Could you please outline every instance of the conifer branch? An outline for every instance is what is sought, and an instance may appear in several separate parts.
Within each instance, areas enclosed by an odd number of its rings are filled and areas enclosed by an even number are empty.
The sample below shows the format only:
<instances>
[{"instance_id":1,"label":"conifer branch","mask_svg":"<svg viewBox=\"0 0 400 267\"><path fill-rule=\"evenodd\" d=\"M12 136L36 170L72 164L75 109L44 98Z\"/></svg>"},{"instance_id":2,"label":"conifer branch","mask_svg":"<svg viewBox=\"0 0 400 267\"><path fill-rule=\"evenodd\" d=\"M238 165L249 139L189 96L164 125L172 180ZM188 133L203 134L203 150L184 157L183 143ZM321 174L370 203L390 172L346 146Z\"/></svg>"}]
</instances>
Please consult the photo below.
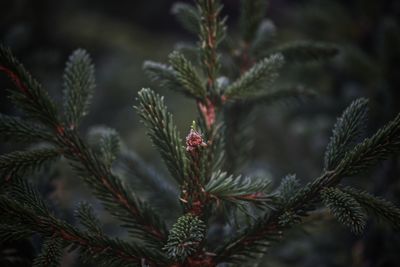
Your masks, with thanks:
<instances>
[{"instance_id":1,"label":"conifer branch","mask_svg":"<svg viewBox=\"0 0 400 267\"><path fill-rule=\"evenodd\" d=\"M395 119L394 119L376 132L372 137L366 139L345 155L341 162L336 169L336 172L343 176L352 176L357 174L383 160L388 158L400 150L400 114L398 114Z\"/></svg>"},{"instance_id":2,"label":"conifer branch","mask_svg":"<svg viewBox=\"0 0 400 267\"><path fill-rule=\"evenodd\" d=\"M109 238L104 236L94 236L87 233L81 232L72 226L55 218L50 215L40 215L19 203L0 195L0 214L15 222L15 223L24 225L27 229L40 234L46 237L57 237L76 247L80 247L95 257L100 253L116 259L123 260L127 265L140 264L142 258L148 259L149 261L162 262L162 255L152 255L152 253L143 249L116 239Z\"/></svg>"},{"instance_id":3,"label":"conifer branch","mask_svg":"<svg viewBox=\"0 0 400 267\"><path fill-rule=\"evenodd\" d=\"M270 181L263 179L252 179L248 177L237 176L229 175L225 172L218 172L214 173L210 180L205 186L205 190L207 194L209 194L211 199L215 199L218 201L222 200L234 203L240 205L248 202L256 204L266 204L268 199L267 191L269 190L270 186Z\"/></svg>"},{"instance_id":4,"label":"conifer branch","mask_svg":"<svg viewBox=\"0 0 400 267\"><path fill-rule=\"evenodd\" d=\"M199 249L200 245L205 237L206 226L202 220L195 216L191 214L187 214L179 218L170 231L167 243L164 248L168 256L172 259L182 262L188 257L192 255Z\"/></svg>"},{"instance_id":5,"label":"conifer branch","mask_svg":"<svg viewBox=\"0 0 400 267\"><path fill-rule=\"evenodd\" d=\"M110 168L101 160L92 151L81 139L74 130L63 129L58 134L58 145L65 149L64 156L69 160L76 171L91 188L99 199L102 201L108 211L122 221L124 225L134 237L145 241L155 246L160 246L166 236L166 231L165 226L151 208L147 204L142 202L137 199L125 189L118 177L112 174Z\"/></svg>"},{"instance_id":6,"label":"conifer branch","mask_svg":"<svg viewBox=\"0 0 400 267\"><path fill-rule=\"evenodd\" d=\"M373 196L367 192L349 187L346 187L342 190L346 193L352 196L367 212L375 217L379 220L379 219L387 223L396 230L399 231L400 229L400 209L390 202L382 198Z\"/></svg>"},{"instance_id":7,"label":"conifer branch","mask_svg":"<svg viewBox=\"0 0 400 267\"><path fill-rule=\"evenodd\" d=\"M366 126L367 113L368 109L368 100L361 98L352 103L343 113L341 117L337 121L335 125L333 130L333 134L328 145L325 153L325 157L324 168L327 170L331 170L335 168L344 156L346 152L350 150L355 144L358 138L360 138Z\"/></svg>"},{"instance_id":8,"label":"conifer branch","mask_svg":"<svg viewBox=\"0 0 400 267\"><path fill-rule=\"evenodd\" d=\"M60 261L62 256L62 241L58 238L54 238L50 237L45 240L43 245L42 250L38 257L36 257L33 263L33 267L57 267L60 265Z\"/></svg>"},{"instance_id":9,"label":"conifer branch","mask_svg":"<svg viewBox=\"0 0 400 267\"><path fill-rule=\"evenodd\" d=\"M91 58L85 50L82 49L78 49L73 52L69 58L65 68L64 77L64 110L67 122L71 127L76 127L83 116L87 115L89 106L95 86L94 69Z\"/></svg>"},{"instance_id":10,"label":"conifer branch","mask_svg":"<svg viewBox=\"0 0 400 267\"><path fill-rule=\"evenodd\" d=\"M276 79L278 77L279 71L282 66L284 62L284 58L280 54L276 54L264 59L256 64L249 70L245 73L237 80L228 87L225 92L225 96L229 99L240 99L257 95L261 95L261 90L267 90Z\"/></svg>"},{"instance_id":11,"label":"conifer branch","mask_svg":"<svg viewBox=\"0 0 400 267\"><path fill-rule=\"evenodd\" d=\"M172 176L181 185L186 177L186 159L183 147L180 140L178 132L172 118L172 114L168 112L163 100L163 97L161 97L153 91L148 89L142 89L139 93L139 104L136 108L143 121L149 127L149 135L154 144L158 149Z\"/></svg>"},{"instance_id":12,"label":"conifer branch","mask_svg":"<svg viewBox=\"0 0 400 267\"><path fill-rule=\"evenodd\" d=\"M127 243L117 239L109 238L103 235L94 234L87 232L82 232L71 225L56 218L51 214L38 192L34 189L24 180L19 180L11 184L5 194L0 195L0 214L5 222L9 223L10 226L15 225L19 227L23 225L25 229L39 234L46 238L57 239L64 240L66 245L73 245L70 249L75 249L79 247L95 257L100 253L117 260L121 260L127 264L137 264L141 262L143 258L155 263L163 263L163 256L155 254L150 250L147 250L138 246Z\"/></svg>"},{"instance_id":13,"label":"conifer branch","mask_svg":"<svg viewBox=\"0 0 400 267\"><path fill-rule=\"evenodd\" d=\"M80 224L81 224L90 232L99 235L103 235L103 231L101 227L101 223L90 204L89 204L85 202L81 202L78 207L78 208L75 212L75 217L79 219Z\"/></svg>"},{"instance_id":14,"label":"conifer branch","mask_svg":"<svg viewBox=\"0 0 400 267\"><path fill-rule=\"evenodd\" d=\"M0 114L0 136L1 136L7 139L11 139L17 141L27 142L38 141L52 141L53 137L48 130L44 129L44 128L34 124L25 121L19 118L2 114Z\"/></svg>"},{"instance_id":15,"label":"conifer branch","mask_svg":"<svg viewBox=\"0 0 400 267\"><path fill-rule=\"evenodd\" d=\"M209 93L215 94L216 85L216 81L220 65L217 52L218 46L225 36L225 19L221 19L219 18L221 7L218 0L197 0L197 4L201 18L200 25L200 34L199 36L201 61L203 64L207 79L207 88Z\"/></svg>"},{"instance_id":16,"label":"conifer branch","mask_svg":"<svg viewBox=\"0 0 400 267\"><path fill-rule=\"evenodd\" d=\"M15 176L24 176L25 174L35 172L39 170L43 165L53 161L61 155L61 153L59 150L52 148L48 148L44 149L37 149L29 151L20 151L12 152L8 154L0 155L0 176L5 178L7 180L11 179Z\"/></svg>"},{"instance_id":17,"label":"conifer branch","mask_svg":"<svg viewBox=\"0 0 400 267\"><path fill-rule=\"evenodd\" d=\"M143 68L146 74L152 81L156 83L163 88L181 93L188 97L195 98L201 98L201 95L197 95L190 91L185 88L178 79L178 74L171 66L151 61L144 61Z\"/></svg>"},{"instance_id":18,"label":"conifer branch","mask_svg":"<svg viewBox=\"0 0 400 267\"><path fill-rule=\"evenodd\" d=\"M328 187L322 190L321 193L322 199L324 203L329 209L338 221L344 225L350 228L354 233L359 234L364 230L366 223L366 215L363 210L360 204L348 193L344 192L337 188Z\"/></svg>"},{"instance_id":19,"label":"conifer branch","mask_svg":"<svg viewBox=\"0 0 400 267\"><path fill-rule=\"evenodd\" d=\"M13 55L9 49L1 45L0 46L0 72L5 73L14 84L17 90L11 90L11 98L17 106L26 112L26 115L41 122L47 126L54 127L57 123L58 120L56 107L48 95L46 91L44 91L41 85L34 79L31 76Z\"/></svg>"},{"instance_id":20,"label":"conifer branch","mask_svg":"<svg viewBox=\"0 0 400 267\"><path fill-rule=\"evenodd\" d=\"M176 77L182 86L193 95L197 96L201 99L205 99L206 91L202 83L201 79L198 75L194 67L184 56L184 55L177 51L173 51L169 56L169 60L171 65L176 73Z\"/></svg>"}]
</instances>

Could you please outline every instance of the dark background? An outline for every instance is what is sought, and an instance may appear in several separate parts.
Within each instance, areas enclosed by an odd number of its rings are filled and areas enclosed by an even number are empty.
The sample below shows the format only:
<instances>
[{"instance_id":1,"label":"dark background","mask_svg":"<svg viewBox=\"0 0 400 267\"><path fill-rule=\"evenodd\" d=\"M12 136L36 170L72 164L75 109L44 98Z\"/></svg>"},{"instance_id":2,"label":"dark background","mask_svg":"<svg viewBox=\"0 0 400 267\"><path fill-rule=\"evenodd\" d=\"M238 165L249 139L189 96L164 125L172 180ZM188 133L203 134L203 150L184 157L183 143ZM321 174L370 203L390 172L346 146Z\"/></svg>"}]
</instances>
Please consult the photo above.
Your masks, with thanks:
<instances>
[{"instance_id":1,"label":"dark background","mask_svg":"<svg viewBox=\"0 0 400 267\"><path fill-rule=\"evenodd\" d=\"M367 130L369 135L400 112L400 33L399 29L400 1L375 1L371 0L347 1L332 0L314 1L275 0L270 2L266 15L277 27L277 44L290 40L318 40L332 42L341 46L341 53L331 61L293 69L287 79L294 79L317 90L317 98L297 103L286 103L263 108L254 115L257 127L254 136L256 144L250 163L245 172L269 176L277 182L287 173L296 173L301 180L306 181L317 176L322 168L324 150L336 118L351 101L362 96L370 98L371 112ZM97 87L89 116L83 121L82 134L95 125L106 125L116 129L128 147L137 153L152 166L163 168L160 158L152 146L133 108L136 94L141 88L150 86L166 96L166 101L173 113L181 133L185 133L196 114L195 103L173 92L166 91L151 84L142 71L142 62L147 59L165 62L169 53L178 41L195 42L196 38L185 32L170 13L171 4L175 1L163 0L129 1L100 1L0 0L0 42L8 45L29 70L41 81L55 99L60 100L62 89L62 72L69 54L78 47L85 48L93 57L96 67ZM266 266L399 266L400 237L374 222L369 223L366 234L360 237L351 234L328 217L321 222L306 228L308 234L293 232L290 238L275 249L265 258ZM399 204L400 196L399 167L397 157L385 162L361 177L352 178L348 183L355 184L374 193L385 197ZM69 172L59 173L49 189L50 199L66 210L74 206L78 199L85 198L89 194ZM239 7L238 0L225 0L223 13L228 16L229 32L235 36ZM0 73L0 112L8 114L18 114L7 99L6 89L13 85ZM0 152L12 151L21 146L0 142ZM113 221L104 216L105 224L111 229ZM74 266L66 257L64 266ZM18 254L22 245L16 245Z\"/></svg>"}]
</instances>

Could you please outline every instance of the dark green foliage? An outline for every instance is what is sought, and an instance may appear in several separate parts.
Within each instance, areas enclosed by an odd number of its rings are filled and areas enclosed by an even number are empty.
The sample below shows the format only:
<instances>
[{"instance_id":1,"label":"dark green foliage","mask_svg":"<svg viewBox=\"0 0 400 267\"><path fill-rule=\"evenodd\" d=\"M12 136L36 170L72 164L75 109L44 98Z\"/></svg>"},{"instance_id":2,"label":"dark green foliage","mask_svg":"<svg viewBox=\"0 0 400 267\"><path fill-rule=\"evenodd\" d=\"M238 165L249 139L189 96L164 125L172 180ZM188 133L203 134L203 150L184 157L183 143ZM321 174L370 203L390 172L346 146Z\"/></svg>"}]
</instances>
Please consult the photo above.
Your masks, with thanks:
<instances>
[{"instance_id":1,"label":"dark green foliage","mask_svg":"<svg viewBox=\"0 0 400 267\"><path fill-rule=\"evenodd\" d=\"M264 59L256 64L249 70L241 76L238 80L233 83L226 89L225 94L228 99L243 98L259 95L264 91L270 89L271 84L276 80L279 74L279 71L282 66L284 62L284 58L280 54L276 54Z\"/></svg>"},{"instance_id":2,"label":"dark green foliage","mask_svg":"<svg viewBox=\"0 0 400 267\"><path fill-rule=\"evenodd\" d=\"M95 85L94 68L90 57L86 51L82 49L74 51L67 62L64 74L64 102L65 104L64 109L67 121L73 128L78 124L82 117L88 113L88 109Z\"/></svg>"},{"instance_id":3,"label":"dark green foliage","mask_svg":"<svg viewBox=\"0 0 400 267\"><path fill-rule=\"evenodd\" d=\"M195 96L199 98L205 98L206 91L199 76L198 75L193 65L180 52L174 51L169 56L169 60L171 65L176 73L176 77L179 82L190 94Z\"/></svg>"},{"instance_id":4,"label":"dark green foliage","mask_svg":"<svg viewBox=\"0 0 400 267\"><path fill-rule=\"evenodd\" d=\"M249 160L247 154L252 146L251 131L247 131L252 122L250 114L258 104L269 104L313 95L310 90L297 86L283 87L292 83L274 84L285 63L313 61L332 57L337 49L329 44L309 42L291 43L273 48L269 47L275 30L273 24L264 19L265 1L242 1L241 26L242 31L237 42L227 35L225 21L221 16L221 6L219 0L197 0L196 7L181 3L174 6L173 12L185 27L199 36L198 46L190 49L195 56L185 56L180 52L173 52L169 58L170 66L148 61L144 65L145 71L164 88L181 92L196 100L199 116L185 139L181 138L162 97L149 89L143 89L139 92L136 110L148 129L149 136L164 160L175 185L122 146L117 131L103 127L90 130L87 141L79 135L79 123L87 111L94 85L94 69L90 58L84 50L76 50L68 61L64 77L64 114L57 112L56 105L10 53L8 49L0 48L0 69L17 85L11 92L14 101L31 121L1 115L0 127L3 136L20 140L46 142L52 147L12 153L0 156L0 172L5 177L0 196L0 237L6 240L28 238L33 234L39 234L45 240L42 252L35 261L36 266L56 266L64 248L78 251L82 262L98 266L141 266L212 267L231 263L241 266L259 254L265 253L270 246L281 239L289 228L296 226L322 205L327 206L339 221L358 234L364 229L367 211L399 230L400 211L393 204L352 188L338 189L344 177L356 174L400 151L400 115L372 136L358 143L366 117L367 102L364 98L353 102L345 111L336 124L326 153L324 169L318 177L303 185L292 175L286 176L274 193L270 193L270 181L265 179L251 179L238 174L242 162ZM70 164L75 174L85 182L105 208L130 235L121 239L106 236L94 211L88 203L81 203L75 214L83 230L57 218L39 195L24 179L51 159L61 156ZM230 228L230 233L221 232L218 236L218 244L211 244L213 229L221 229ZM164 201L164 211L156 211L145 200L158 207ZM224 215L218 207L221 203L230 208ZM227 71L226 62L232 62L232 71ZM177 218L168 232L167 226ZM264 209L255 209L248 203ZM237 209L247 212L244 216Z\"/></svg>"},{"instance_id":5,"label":"dark green foliage","mask_svg":"<svg viewBox=\"0 0 400 267\"><path fill-rule=\"evenodd\" d=\"M104 127L95 127L90 130L88 137L88 143L92 146L94 151L99 154L99 156L106 165L110 167L117 157L120 152L120 148L121 142L119 134L113 129Z\"/></svg>"},{"instance_id":6,"label":"dark green foliage","mask_svg":"<svg viewBox=\"0 0 400 267\"><path fill-rule=\"evenodd\" d=\"M270 181L261 178L253 179L248 177L228 175L226 172L218 172L213 174L209 182L205 186L205 191L218 201L226 201L236 203L237 205L241 205L247 202L252 202L256 204L262 204L256 202L266 202L268 198L267 193L270 188Z\"/></svg>"},{"instance_id":7,"label":"dark green foliage","mask_svg":"<svg viewBox=\"0 0 400 267\"><path fill-rule=\"evenodd\" d=\"M179 218L177 222L173 225L168 236L168 240L166 245L164 249L169 257L176 260L183 261L189 256L196 252L199 247L205 236L205 231L206 227L203 221L198 218L194 216L189 214L190 215L185 215Z\"/></svg>"},{"instance_id":8,"label":"dark green foliage","mask_svg":"<svg viewBox=\"0 0 400 267\"><path fill-rule=\"evenodd\" d=\"M326 188L321 191L321 196L324 203L339 222L344 225L350 228L354 233L359 234L364 230L366 222L366 215L363 210L361 206L351 195L344 192L337 188Z\"/></svg>"},{"instance_id":9,"label":"dark green foliage","mask_svg":"<svg viewBox=\"0 0 400 267\"><path fill-rule=\"evenodd\" d=\"M383 221L387 223L396 230L400 230L400 209L390 202L382 198L374 196L364 191L355 189L353 188L347 187L342 190L350 195L370 214L374 216L378 219Z\"/></svg>"},{"instance_id":10,"label":"dark green foliage","mask_svg":"<svg viewBox=\"0 0 400 267\"><path fill-rule=\"evenodd\" d=\"M16 89L11 91L11 99L18 107L26 112L26 115L43 123L48 126L56 126L57 118L56 106L49 97L47 93L37 81L31 77L31 76L12 54L10 50L1 45L0 46L0 72L3 72L14 82Z\"/></svg>"},{"instance_id":11,"label":"dark green foliage","mask_svg":"<svg viewBox=\"0 0 400 267\"><path fill-rule=\"evenodd\" d=\"M56 267L60 265L60 262L62 254L62 248L63 248L61 240L55 237L50 237L45 240L42 248L42 252L39 255L34 261L33 263L33 267Z\"/></svg>"},{"instance_id":12,"label":"dark green foliage","mask_svg":"<svg viewBox=\"0 0 400 267\"><path fill-rule=\"evenodd\" d=\"M162 97L161 97L153 91L148 89L142 89L139 93L139 105L137 108L139 114L148 128L149 128L149 134L154 144L158 149L167 165L172 177L180 183L182 183L185 178L186 168L186 164L184 154L184 149L180 141L179 134L173 122L172 114L168 112Z\"/></svg>"},{"instance_id":13,"label":"dark green foliage","mask_svg":"<svg viewBox=\"0 0 400 267\"><path fill-rule=\"evenodd\" d=\"M53 136L47 131L41 127L31 123L24 121L20 118L9 116L0 113L0 135L7 139L11 139L17 141L29 142L34 141L47 141L52 140Z\"/></svg>"},{"instance_id":14,"label":"dark green foliage","mask_svg":"<svg viewBox=\"0 0 400 267\"><path fill-rule=\"evenodd\" d=\"M367 113L368 109L368 100L362 98L355 101L344 111L342 115L337 121L334 127L332 136L326 150L324 168L327 170L332 170L337 166L344 156L346 152L352 148L361 136L366 126Z\"/></svg>"},{"instance_id":15,"label":"dark green foliage","mask_svg":"<svg viewBox=\"0 0 400 267\"><path fill-rule=\"evenodd\" d=\"M170 90L176 91L182 93L186 96L196 98L200 96L194 95L184 87L182 85L177 76L177 72L170 66L163 64L150 61L144 61L143 68L148 77L153 81L159 84L160 87Z\"/></svg>"},{"instance_id":16,"label":"dark green foliage","mask_svg":"<svg viewBox=\"0 0 400 267\"><path fill-rule=\"evenodd\" d=\"M400 115L397 115L395 119L388 123L378 131L371 137L366 139L352 150L347 153L337 168L342 176L348 176L355 175L383 160L391 156L400 150Z\"/></svg>"},{"instance_id":17,"label":"dark green foliage","mask_svg":"<svg viewBox=\"0 0 400 267\"><path fill-rule=\"evenodd\" d=\"M75 213L75 215L79 220L80 224L82 224L87 230L88 231L94 234L102 235L104 233L103 232L101 228L101 223L100 221L94 212L93 209L90 204L86 203L87 202L82 202L78 207L78 208Z\"/></svg>"},{"instance_id":18,"label":"dark green foliage","mask_svg":"<svg viewBox=\"0 0 400 267\"><path fill-rule=\"evenodd\" d=\"M29 151L18 151L3 155L0 156L0 175L7 180L12 178L14 176L22 176L27 173L31 173L36 171L40 169L43 165L50 162L54 160L60 156L60 152L56 149L52 148L45 148L41 149L36 149Z\"/></svg>"}]
</instances>

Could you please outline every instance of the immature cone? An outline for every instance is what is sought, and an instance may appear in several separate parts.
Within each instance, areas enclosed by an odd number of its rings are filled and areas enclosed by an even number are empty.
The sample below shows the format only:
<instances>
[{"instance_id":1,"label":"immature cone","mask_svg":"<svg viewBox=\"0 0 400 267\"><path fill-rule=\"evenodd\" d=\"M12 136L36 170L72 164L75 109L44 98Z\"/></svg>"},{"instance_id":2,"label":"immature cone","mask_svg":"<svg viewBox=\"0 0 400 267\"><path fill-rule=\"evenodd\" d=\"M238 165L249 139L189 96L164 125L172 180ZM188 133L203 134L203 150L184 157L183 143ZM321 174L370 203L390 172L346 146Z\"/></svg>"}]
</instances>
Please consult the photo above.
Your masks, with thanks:
<instances>
[{"instance_id":1,"label":"immature cone","mask_svg":"<svg viewBox=\"0 0 400 267\"><path fill-rule=\"evenodd\" d=\"M192 151L201 146L206 146L206 143L204 142L201 134L193 129L191 129L187 137L186 138L186 146L187 144L186 150L188 151Z\"/></svg>"}]
</instances>

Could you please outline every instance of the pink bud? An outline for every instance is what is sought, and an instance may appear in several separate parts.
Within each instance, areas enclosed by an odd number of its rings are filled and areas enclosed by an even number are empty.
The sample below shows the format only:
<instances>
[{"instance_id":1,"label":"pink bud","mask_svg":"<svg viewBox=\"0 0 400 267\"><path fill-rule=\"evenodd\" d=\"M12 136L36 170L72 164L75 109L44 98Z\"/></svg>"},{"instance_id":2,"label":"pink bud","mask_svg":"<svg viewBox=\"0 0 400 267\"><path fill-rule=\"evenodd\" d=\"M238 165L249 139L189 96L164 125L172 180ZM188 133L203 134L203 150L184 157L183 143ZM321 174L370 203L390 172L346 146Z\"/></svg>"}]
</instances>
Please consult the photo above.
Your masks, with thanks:
<instances>
[{"instance_id":1,"label":"pink bud","mask_svg":"<svg viewBox=\"0 0 400 267\"><path fill-rule=\"evenodd\" d=\"M198 147L201 146L206 146L206 144L203 140L202 135L198 132L192 129L191 129L187 137L186 138L186 146L187 144L186 150L188 151L192 151Z\"/></svg>"}]
</instances>

